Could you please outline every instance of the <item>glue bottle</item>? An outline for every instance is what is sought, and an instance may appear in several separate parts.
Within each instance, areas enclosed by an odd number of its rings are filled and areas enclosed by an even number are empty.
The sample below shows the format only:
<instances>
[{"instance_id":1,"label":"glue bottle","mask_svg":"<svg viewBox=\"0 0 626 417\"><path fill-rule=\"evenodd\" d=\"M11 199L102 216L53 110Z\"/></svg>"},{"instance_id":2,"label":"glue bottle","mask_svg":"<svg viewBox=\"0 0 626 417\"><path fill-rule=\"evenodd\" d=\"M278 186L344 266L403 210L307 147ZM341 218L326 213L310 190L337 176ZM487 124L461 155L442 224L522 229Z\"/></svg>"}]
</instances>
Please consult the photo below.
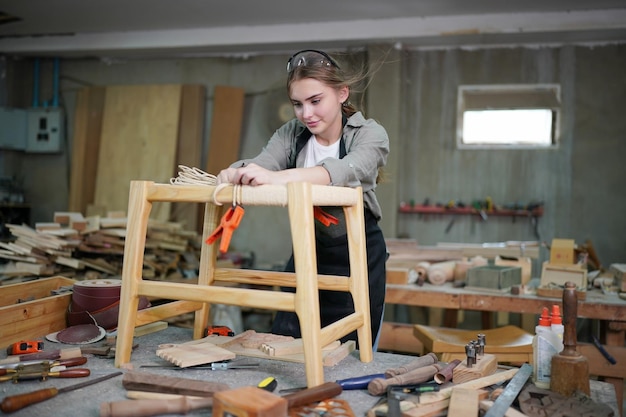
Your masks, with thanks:
<instances>
[{"instance_id":1,"label":"glue bottle","mask_svg":"<svg viewBox=\"0 0 626 417\"><path fill-rule=\"evenodd\" d=\"M551 321L548 307L543 307L541 316L535 329L535 335L533 338L533 375L532 379L534 384L538 387L544 389L549 389L550 385L551 365L552 357L562 349L562 342L559 338L556 333L552 331L551 325Z\"/></svg>"},{"instance_id":2,"label":"glue bottle","mask_svg":"<svg viewBox=\"0 0 626 417\"><path fill-rule=\"evenodd\" d=\"M551 329L558 337L560 341L560 346L559 353L563 348L563 344L564 326L562 322L562 317L560 311L559 305L555 304L552 307L552 311L550 321L551 319Z\"/></svg>"}]
</instances>

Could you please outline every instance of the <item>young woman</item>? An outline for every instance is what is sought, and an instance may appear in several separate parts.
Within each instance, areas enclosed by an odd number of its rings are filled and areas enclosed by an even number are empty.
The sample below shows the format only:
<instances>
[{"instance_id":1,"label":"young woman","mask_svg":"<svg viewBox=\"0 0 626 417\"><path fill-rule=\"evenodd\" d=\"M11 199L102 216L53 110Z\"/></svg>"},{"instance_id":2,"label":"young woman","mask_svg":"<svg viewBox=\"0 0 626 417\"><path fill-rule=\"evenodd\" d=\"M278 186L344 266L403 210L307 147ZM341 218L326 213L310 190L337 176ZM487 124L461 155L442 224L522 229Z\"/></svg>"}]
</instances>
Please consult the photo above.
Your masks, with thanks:
<instances>
[{"instance_id":1,"label":"young woman","mask_svg":"<svg viewBox=\"0 0 626 417\"><path fill-rule=\"evenodd\" d=\"M362 79L363 75L348 77L333 58L324 52L315 50L303 50L294 54L287 63L287 90L297 118L286 123L275 132L259 155L252 159L238 161L218 174L216 182L248 185L283 184L290 182L308 182L315 184L354 187L362 186L364 196L372 338L376 347L383 313L385 290L385 265L387 254L384 238L378 224L381 217L381 209L375 194L379 171L385 165L389 149L389 141L385 129L372 119L366 119L349 101L351 87ZM339 224L326 226L316 219L316 245L318 274L349 276L349 261L345 223L341 207L324 207L323 210L339 219ZM354 311L352 299L349 293L332 291L320 291L321 325L326 326ZM297 315L292 312L277 312L271 333L301 337ZM285 270L291 272L295 271L292 253ZM356 340L356 331L342 340Z\"/></svg>"}]
</instances>

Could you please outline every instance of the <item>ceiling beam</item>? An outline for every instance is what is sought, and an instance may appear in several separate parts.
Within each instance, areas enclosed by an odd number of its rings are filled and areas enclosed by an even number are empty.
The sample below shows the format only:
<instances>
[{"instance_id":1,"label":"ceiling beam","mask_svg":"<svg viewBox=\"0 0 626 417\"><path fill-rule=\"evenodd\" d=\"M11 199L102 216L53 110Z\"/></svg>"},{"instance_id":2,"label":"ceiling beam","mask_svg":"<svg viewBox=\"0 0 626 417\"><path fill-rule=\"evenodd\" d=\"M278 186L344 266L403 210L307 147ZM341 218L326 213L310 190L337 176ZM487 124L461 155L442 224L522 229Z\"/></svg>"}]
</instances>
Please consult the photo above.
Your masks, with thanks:
<instances>
[{"instance_id":1,"label":"ceiling beam","mask_svg":"<svg viewBox=\"0 0 626 417\"><path fill-rule=\"evenodd\" d=\"M626 41L626 9L536 13L492 14L453 16L417 17L294 24L222 27L153 31L138 31L99 33L83 33L30 37L0 38L0 53L11 55L47 55L64 56L89 55L96 56L163 54L205 54L235 52L247 52L291 49L291 45L323 45L327 47L336 46L364 45L374 43L401 43L408 46L453 46L477 42L478 36L481 43L514 42L526 42L530 39L548 43L554 40L565 42L570 39L576 42L595 41ZM593 38L581 36L575 34L593 34Z\"/></svg>"}]
</instances>

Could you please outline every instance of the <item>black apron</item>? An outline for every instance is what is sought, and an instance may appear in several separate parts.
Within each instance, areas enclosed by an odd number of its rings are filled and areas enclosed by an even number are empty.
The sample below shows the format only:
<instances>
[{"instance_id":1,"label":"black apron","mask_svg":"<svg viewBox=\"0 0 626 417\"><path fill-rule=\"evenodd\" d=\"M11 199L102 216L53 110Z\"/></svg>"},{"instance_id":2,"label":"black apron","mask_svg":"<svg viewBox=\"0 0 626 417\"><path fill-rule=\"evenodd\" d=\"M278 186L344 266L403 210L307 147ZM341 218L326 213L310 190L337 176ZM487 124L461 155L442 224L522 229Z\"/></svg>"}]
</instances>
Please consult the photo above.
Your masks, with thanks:
<instances>
[{"instance_id":1,"label":"black apron","mask_svg":"<svg viewBox=\"0 0 626 417\"><path fill-rule=\"evenodd\" d=\"M364 210L370 306L372 337L372 343L376 341L382 319L386 286L386 266L387 252L384 237L376 219L368 208ZM341 220L339 225L325 226L315 219L317 264L318 274L344 276L350 276L348 243L345 228L345 220L342 207L324 207L321 209ZM350 293L339 291L320 290L319 294L320 316L322 328L354 312L354 305ZM272 333L300 338L301 334L298 318L295 312L289 312L279 311L275 317L271 331ZM296 153L300 151L312 134L306 129L304 134L297 138ZM293 253L285 266L285 272L295 272ZM343 337L340 341L355 340L358 348L357 332L355 331ZM340 160L347 154L343 137L340 140ZM290 158L291 168L295 167L296 154ZM295 288L285 287L283 291L295 292Z\"/></svg>"}]
</instances>

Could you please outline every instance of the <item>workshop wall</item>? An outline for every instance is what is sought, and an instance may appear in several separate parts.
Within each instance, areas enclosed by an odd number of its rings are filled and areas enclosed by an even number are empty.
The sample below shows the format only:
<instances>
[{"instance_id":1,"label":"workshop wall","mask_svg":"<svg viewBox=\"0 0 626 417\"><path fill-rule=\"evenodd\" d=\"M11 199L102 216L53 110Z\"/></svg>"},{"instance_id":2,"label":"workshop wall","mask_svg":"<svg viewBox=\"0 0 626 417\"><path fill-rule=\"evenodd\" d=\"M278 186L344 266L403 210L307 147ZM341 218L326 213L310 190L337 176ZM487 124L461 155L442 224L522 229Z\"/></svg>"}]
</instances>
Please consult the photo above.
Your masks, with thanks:
<instances>
[{"instance_id":1,"label":"workshop wall","mask_svg":"<svg viewBox=\"0 0 626 417\"><path fill-rule=\"evenodd\" d=\"M528 219L490 216L486 222L477 216L422 216L415 214L400 214L397 235L415 238L422 244L445 242L481 243L508 240L541 240L549 243L555 237L573 238L580 244L590 239L604 265L624 259L626 244L626 221L621 214L626 208L626 195L622 190L626 167L623 163L626 147L623 137L626 122L619 112L626 104L626 46L516 48L463 50L415 51L408 54L405 63L404 87L405 121L398 180L400 200L420 203L427 198L433 203L452 200L468 202L490 196L496 204L545 202L545 214L535 223ZM465 84L516 84L521 83L557 83L561 85L562 115L560 144L557 149L531 150L460 150L456 148L456 116L457 86Z\"/></svg>"},{"instance_id":2,"label":"workshop wall","mask_svg":"<svg viewBox=\"0 0 626 417\"><path fill-rule=\"evenodd\" d=\"M393 158L388 182L381 186L381 194L397 196L397 201L386 198L382 202L385 217L396 221L383 223L387 237L410 237L425 245L447 242L477 243L510 240L550 240L554 237L570 237L581 243L590 238L603 264L623 261L626 244L626 198L623 191L625 143L622 139L626 120L620 113L626 103L626 45L608 45L591 47L568 47L422 50L396 52L390 64L397 66L397 71L380 70L374 77L366 103L382 102L390 105L371 106L374 113L366 115L382 121L399 119L399 128L392 128ZM70 155L74 110L77 91L85 86L149 84L204 84L207 88L206 122L202 158L204 166L211 122L213 89L218 85L242 87L246 92L244 121L240 157L251 157L257 154L281 120L277 108L286 102L284 63L288 54L269 55L161 60L119 60L74 59L61 61L61 103L67 114L67 144L60 154L35 155L0 150L0 175L17 176L23 183L27 200L32 206L31 223L51 221L53 212L67 210ZM563 107L562 136L559 148L551 150L468 151L455 149L457 86L463 84L561 83ZM284 262L290 251L289 227L285 209L250 207L230 246L235 250L254 251L261 266L272 267ZM429 217L397 213L401 201L446 202L451 199L469 201L490 196L497 203L544 201L545 213L535 225L531 220L489 217L486 222L477 217L458 217L446 233L451 217ZM27 60L6 62L9 68L21 67L19 81L7 88L8 105L29 104L32 83ZM49 71L42 70L41 93L44 97L51 89ZM398 75L399 83L384 79Z\"/></svg>"}]
</instances>

